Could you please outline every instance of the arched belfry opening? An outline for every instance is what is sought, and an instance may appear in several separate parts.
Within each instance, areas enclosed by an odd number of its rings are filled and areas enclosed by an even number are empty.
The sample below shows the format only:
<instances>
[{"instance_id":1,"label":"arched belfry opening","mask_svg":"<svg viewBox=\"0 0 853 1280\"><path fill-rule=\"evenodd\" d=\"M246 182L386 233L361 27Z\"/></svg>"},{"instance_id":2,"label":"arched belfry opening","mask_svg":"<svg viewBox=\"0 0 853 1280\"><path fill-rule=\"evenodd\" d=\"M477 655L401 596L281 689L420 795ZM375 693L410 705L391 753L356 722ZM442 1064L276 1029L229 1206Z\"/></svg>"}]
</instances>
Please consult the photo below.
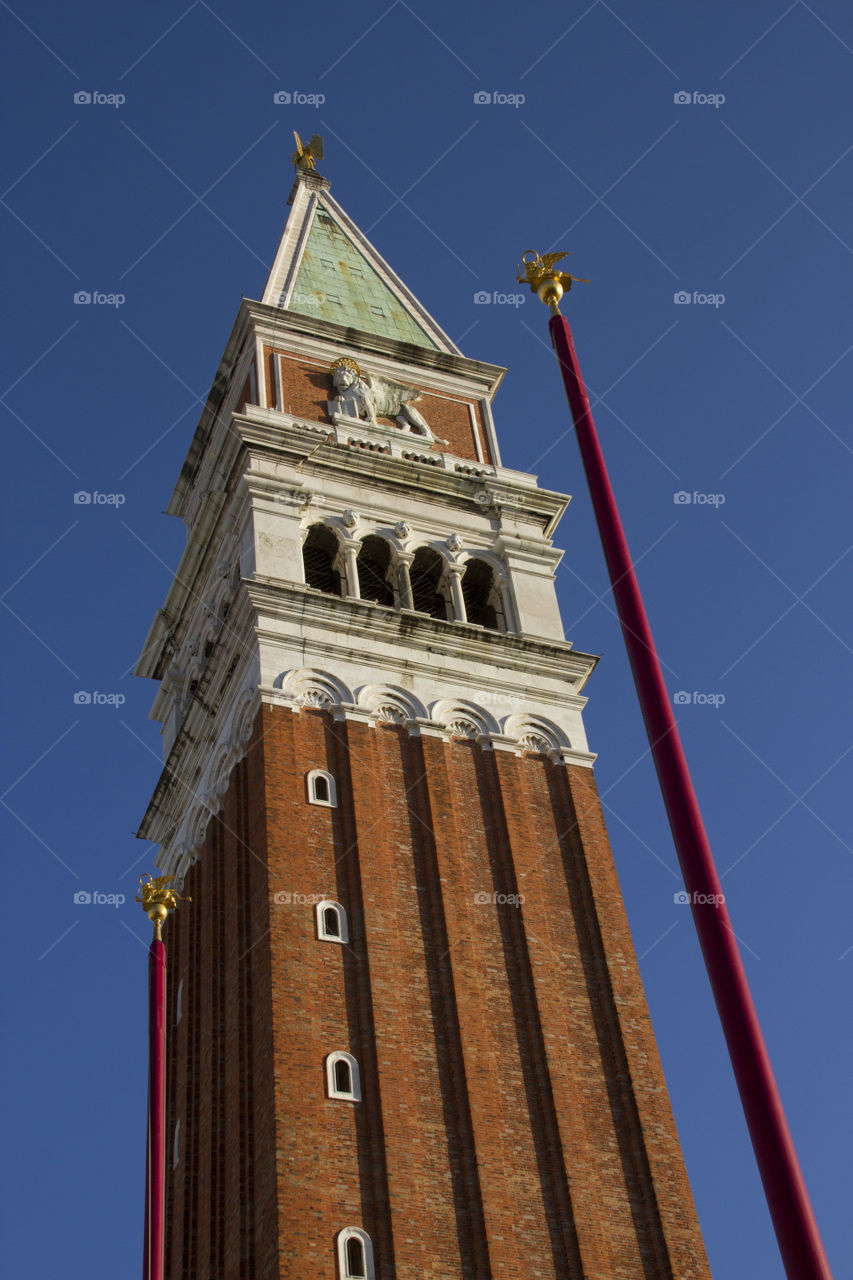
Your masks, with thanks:
<instances>
[{"instance_id":1,"label":"arched belfry opening","mask_svg":"<svg viewBox=\"0 0 853 1280\"><path fill-rule=\"evenodd\" d=\"M414 609L435 618L447 620L453 616L448 596L442 582L445 564L441 556L431 548L423 547L418 549L411 564L410 573Z\"/></svg>"},{"instance_id":2,"label":"arched belfry opening","mask_svg":"<svg viewBox=\"0 0 853 1280\"><path fill-rule=\"evenodd\" d=\"M333 532L325 525L319 524L310 527L302 549L306 585L329 594L341 595L341 576L335 566L339 549L338 541Z\"/></svg>"},{"instance_id":3,"label":"arched belfry opening","mask_svg":"<svg viewBox=\"0 0 853 1280\"><path fill-rule=\"evenodd\" d=\"M467 564L462 580L462 592L468 621L493 630L506 631L506 624L501 591L494 569L485 561L478 559L470 559Z\"/></svg>"},{"instance_id":4,"label":"arched belfry opening","mask_svg":"<svg viewBox=\"0 0 853 1280\"><path fill-rule=\"evenodd\" d=\"M391 548L387 541L375 535L370 535L363 540L357 559L358 582L361 599L392 607L395 603L395 592L388 579L391 562Z\"/></svg>"}]
</instances>

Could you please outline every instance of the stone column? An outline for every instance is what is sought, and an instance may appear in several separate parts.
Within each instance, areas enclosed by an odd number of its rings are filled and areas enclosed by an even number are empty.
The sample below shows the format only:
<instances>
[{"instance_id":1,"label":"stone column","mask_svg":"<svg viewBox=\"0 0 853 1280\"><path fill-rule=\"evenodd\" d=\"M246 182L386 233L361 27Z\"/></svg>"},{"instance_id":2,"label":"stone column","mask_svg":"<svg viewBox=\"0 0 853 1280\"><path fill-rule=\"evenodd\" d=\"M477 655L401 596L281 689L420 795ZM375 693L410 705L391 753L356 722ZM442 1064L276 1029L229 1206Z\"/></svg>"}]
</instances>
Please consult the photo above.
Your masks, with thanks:
<instances>
[{"instance_id":1,"label":"stone column","mask_svg":"<svg viewBox=\"0 0 853 1280\"><path fill-rule=\"evenodd\" d=\"M449 577L454 615L455 620L467 622L467 615L461 585L461 581L465 568L463 564L449 564L447 571Z\"/></svg>"},{"instance_id":2,"label":"stone column","mask_svg":"<svg viewBox=\"0 0 853 1280\"><path fill-rule=\"evenodd\" d=\"M414 554L410 552L398 552L396 556L397 584L401 608L414 611L414 605L409 567L414 558Z\"/></svg>"},{"instance_id":3,"label":"stone column","mask_svg":"<svg viewBox=\"0 0 853 1280\"><path fill-rule=\"evenodd\" d=\"M357 559L361 546L359 541L348 539L342 542L345 558L347 590L346 594L351 597L360 598L360 591L358 578Z\"/></svg>"}]
</instances>

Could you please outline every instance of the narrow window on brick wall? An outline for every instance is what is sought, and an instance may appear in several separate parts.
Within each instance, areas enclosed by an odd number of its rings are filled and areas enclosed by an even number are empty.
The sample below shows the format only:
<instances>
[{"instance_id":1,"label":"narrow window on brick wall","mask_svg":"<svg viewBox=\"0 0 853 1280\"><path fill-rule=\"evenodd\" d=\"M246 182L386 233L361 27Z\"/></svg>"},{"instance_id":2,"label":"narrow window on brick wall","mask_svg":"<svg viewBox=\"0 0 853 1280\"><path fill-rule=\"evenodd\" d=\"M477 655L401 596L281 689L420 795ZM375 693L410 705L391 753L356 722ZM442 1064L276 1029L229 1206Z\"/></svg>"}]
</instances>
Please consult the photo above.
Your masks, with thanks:
<instances>
[{"instance_id":1,"label":"narrow window on brick wall","mask_svg":"<svg viewBox=\"0 0 853 1280\"><path fill-rule=\"evenodd\" d=\"M307 787L308 799L310 803L327 807L337 807L337 801L335 781L331 774L321 770L312 770L307 775Z\"/></svg>"},{"instance_id":2,"label":"narrow window on brick wall","mask_svg":"<svg viewBox=\"0 0 853 1280\"><path fill-rule=\"evenodd\" d=\"M375 1280L372 1243L367 1233L358 1228L348 1227L339 1232L337 1239L337 1248L340 1280Z\"/></svg>"},{"instance_id":3,"label":"narrow window on brick wall","mask_svg":"<svg viewBox=\"0 0 853 1280\"><path fill-rule=\"evenodd\" d=\"M327 1093L330 1098L344 1099L351 1101L361 1101L359 1068L356 1059L346 1052L336 1051L326 1057L326 1075Z\"/></svg>"},{"instance_id":4,"label":"narrow window on brick wall","mask_svg":"<svg viewBox=\"0 0 853 1280\"><path fill-rule=\"evenodd\" d=\"M348 942L348 929L345 909L339 903L329 900L323 900L315 906L318 936L319 940L326 940L343 944Z\"/></svg>"},{"instance_id":5,"label":"narrow window on brick wall","mask_svg":"<svg viewBox=\"0 0 853 1280\"><path fill-rule=\"evenodd\" d=\"M183 978L182 978L177 988L176 1001L176 1005L175 1026L180 1023L182 1016L183 986Z\"/></svg>"},{"instance_id":6,"label":"narrow window on brick wall","mask_svg":"<svg viewBox=\"0 0 853 1280\"><path fill-rule=\"evenodd\" d=\"M176 1168L179 1162L180 1152L180 1119L177 1120L175 1127L174 1134L172 1167Z\"/></svg>"}]
</instances>

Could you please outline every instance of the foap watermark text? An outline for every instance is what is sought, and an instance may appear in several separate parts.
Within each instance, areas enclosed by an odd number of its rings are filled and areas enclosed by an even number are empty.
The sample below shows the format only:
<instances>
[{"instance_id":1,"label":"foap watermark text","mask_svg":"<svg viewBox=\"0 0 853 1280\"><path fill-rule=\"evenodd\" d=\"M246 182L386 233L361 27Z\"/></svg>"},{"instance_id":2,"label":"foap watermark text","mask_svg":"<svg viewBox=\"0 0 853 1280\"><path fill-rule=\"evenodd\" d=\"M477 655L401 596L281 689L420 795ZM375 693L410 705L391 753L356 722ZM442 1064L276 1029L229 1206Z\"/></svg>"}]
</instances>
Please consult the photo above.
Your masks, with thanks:
<instances>
[{"instance_id":1,"label":"foap watermark text","mask_svg":"<svg viewBox=\"0 0 853 1280\"><path fill-rule=\"evenodd\" d=\"M122 293L108 293L97 290L77 290L73 296L74 305L102 305L118 307L125 303L127 297Z\"/></svg>"},{"instance_id":2,"label":"foap watermark text","mask_svg":"<svg viewBox=\"0 0 853 1280\"><path fill-rule=\"evenodd\" d=\"M708 905L712 904L718 906L723 905L725 901L725 896L723 893L715 894L711 894L695 891L691 894L684 890L680 890L673 893L673 900L676 905L689 905L692 903L697 904Z\"/></svg>"},{"instance_id":3,"label":"foap watermark text","mask_svg":"<svg viewBox=\"0 0 853 1280\"><path fill-rule=\"evenodd\" d=\"M518 907L524 903L525 899L525 895L521 894L507 894L483 891L474 893L473 898L475 905L485 905L489 904L500 905L506 905Z\"/></svg>"},{"instance_id":4,"label":"foap watermark text","mask_svg":"<svg viewBox=\"0 0 853 1280\"><path fill-rule=\"evenodd\" d=\"M81 491L74 492L73 501L75 505L81 506L87 505L120 507L126 502L126 495L119 493L107 493L99 491Z\"/></svg>"},{"instance_id":5,"label":"foap watermark text","mask_svg":"<svg viewBox=\"0 0 853 1280\"><path fill-rule=\"evenodd\" d=\"M474 105L487 105L510 106L517 109L526 103L526 96L522 93L508 93L500 91L476 91L473 96Z\"/></svg>"},{"instance_id":6,"label":"foap watermark text","mask_svg":"<svg viewBox=\"0 0 853 1280\"><path fill-rule=\"evenodd\" d=\"M526 300L524 293L504 293L497 290L493 291L479 290L473 296L474 303L478 305L508 305L516 307L523 305Z\"/></svg>"},{"instance_id":7,"label":"foap watermark text","mask_svg":"<svg viewBox=\"0 0 853 1280\"><path fill-rule=\"evenodd\" d=\"M673 701L675 705L695 705L712 706L717 709L726 703L726 696L721 693L708 693L697 691L691 692L682 690L673 694Z\"/></svg>"},{"instance_id":8,"label":"foap watermark text","mask_svg":"<svg viewBox=\"0 0 853 1280\"><path fill-rule=\"evenodd\" d=\"M719 507L725 504L726 496L721 493L708 493L696 491L691 492L681 490L673 493L673 501L675 505L690 505Z\"/></svg>"},{"instance_id":9,"label":"foap watermark text","mask_svg":"<svg viewBox=\"0 0 853 1280\"><path fill-rule=\"evenodd\" d=\"M273 93L273 102L277 105L294 105L320 107L326 102L326 96L322 93L307 93L296 90L290 91L280 90Z\"/></svg>"},{"instance_id":10,"label":"foap watermark text","mask_svg":"<svg viewBox=\"0 0 853 1280\"><path fill-rule=\"evenodd\" d=\"M673 96L674 105L704 105L713 106L716 110L726 102L726 96L721 93L714 93L710 94L699 91L676 91Z\"/></svg>"},{"instance_id":11,"label":"foap watermark text","mask_svg":"<svg viewBox=\"0 0 853 1280\"><path fill-rule=\"evenodd\" d=\"M73 898L74 905L105 905L117 908L124 904L127 898L121 893L105 893L98 891L91 891L79 890L74 893Z\"/></svg>"},{"instance_id":12,"label":"foap watermark text","mask_svg":"<svg viewBox=\"0 0 853 1280\"><path fill-rule=\"evenodd\" d=\"M73 94L73 100L76 105L107 105L116 108L121 107L126 101L126 95L119 93L106 93L96 90L92 91L78 90Z\"/></svg>"},{"instance_id":13,"label":"foap watermark text","mask_svg":"<svg viewBox=\"0 0 853 1280\"><path fill-rule=\"evenodd\" d=\"M311 308L321 307L326 301L326 295L320 291L295 291L291 296L288 305L294 308L304 307Z\"/></svg>"},{"instance_id":14,"label":"foap watermark text","mask_svg":"<svg viewBox=\"0 0 853 1280\"><path fill-rule=\"evenodd\" d=\"M283 891L278 891L273 894L273 902L277 905L315 905L319 903L332 900L332 895L319 893L309 894L299 892Z\"/></svg>"},{"instance_id":15,"label":"foap watermark text","mask_svg":"<svg viewBox=\"0 0 853 1280\"><path fill-rule=\"evenodd\" d=\"M512 694L484 689L474 689L471 694L471 699L481 706L490 703L505 706L520 706L524 700L520 694Z\"/></svg>"},{"instance_id":16,"label":"foap watermark text","mask_svg":"<svg viewBox=\"0 0 853 1280\"><path fill-rule=\"evenodd\" d=\"M725 304L726 300L726 295L722 293L705 293L697 290L689 291L684 289L674 292L673 301L675 305L687 305L712 306L716 309Z\"/></svg>"},{"instance_id":17,"label":"foap watermark text","mask_svg":"<svg viewBox=\"0 0 853 1280\"><path fill-rule=\"evenodd\" d=\"M72 698L75 705L111 706L117 709L126 703L126 696L119 693L109 693L98 691L77 690Z\"/></svg>"}]
</instances>

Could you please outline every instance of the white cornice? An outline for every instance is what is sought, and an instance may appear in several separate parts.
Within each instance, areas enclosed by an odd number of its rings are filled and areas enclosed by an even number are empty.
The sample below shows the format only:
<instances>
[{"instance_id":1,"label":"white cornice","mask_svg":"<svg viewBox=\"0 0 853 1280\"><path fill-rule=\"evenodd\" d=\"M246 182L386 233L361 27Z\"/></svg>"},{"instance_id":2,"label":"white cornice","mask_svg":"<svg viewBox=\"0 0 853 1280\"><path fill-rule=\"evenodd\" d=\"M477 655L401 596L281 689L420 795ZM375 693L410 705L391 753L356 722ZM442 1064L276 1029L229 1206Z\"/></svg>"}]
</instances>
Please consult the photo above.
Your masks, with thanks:
<instances>
[{"instance_id":1,"label":"white cornice","mask_svg":"<svg viewBox=\"0 0 853 1280\"><path fill-rule=\"evenodd\" d=\"M321 352L331 346L339 349L350 345L378 359L389 358L397 368L406 367L423 372L431 370L470 379L485 390L489 401L493 398L506 372L506 368L465 356L460 353L431 349L313 316L287 311L256 301L244 299L237 319L244 317L258 335L264 338L268 345L277 346L298 344L300 350Z\"/></svg>"},{"instance_id":2,"label":"white cornice","mask_svg":"<svg viewBox=\"0 0 853 1280\"><path fill-rule=\"evenodd\" d=\"M241 437L244 443L266 449L285 462L301 464L311 455L311 469L338 473L352 483L363 484L366 477L389 486L415 487L429 499L442 494L451 500L476 501L478 505L499 506L526 512L531 520L552 525L564 512L570 499L566 495L538 487L535 476L503 468L483 467L470 459L419 449L417 436L399 433L399 443L393 454L367 453L334 440L328 448L317 449L319 437L335 437L336 429L272 410L263 410L247 405L245 413L234 416L228 434ZM404 452L422 455L428 459L427 463L413 462L398 455ZM372 439L372 428L363 423L359 435L366 440ZM386 443L389 438L382 431L374 436L377 442Z\"/></svg>"},{"instance_id":3,"label":"white cornice","mask_svg":"<svg viewBox=\"0 0 853 1280\"><path fill-rule=\"evenodd\" d=\"M599 657L575 650L570 642L501 633L468 623L439 621L421 613L382 606L365 601L327 595L308 587L255 578L243 584L257 614L257 635L272 641L283 633L273 624L282 622L301 636L311 630L319 647L331 650L338 645L342 655L357 649L364 664L369 667L380 644L402 645L400 657L408 669L428 675L442 658L464 673L472 662L482 662L494 668L493 678L500 680L498 670L505 671L506 693L517 691L521 676L529 677L531 690L545 678L562 683L564 698L577 697L596 665ZM585 699L577 698L576 707L585 705Z\"/></svg>"},{"instance_id":4,"label":"white cornice","mask_svg":"<svg viewBox=\"0 0 853 1280\"><path fill-rule=\"evenodd\" d=\"M344 341L337 335L289 331L284 342L280 333L266 337L267 344L285 358L306 360L324 370L342 354L358 356L369 366L369 371L395 380L416 382L426 392L466 401L478 401L492 391L494 370L490 367L470 366L473 362L456 361L453 369L434 367L412 357L412 347L403 353L398 350L376 351L372 341L362 345L356 340L352 331L348 331L351 339Z\"/></svg>"},{"instance_id":5,"label":"white cornice","mask_svg":"<svg viewBox=\"0 0 853 1280\"><path fill-rule=\"evenodd\" d=\"M424 663L425 679L419 679L407 663L365 663L352 651L343 662L331 646L321 650L323 666L311 665L312 643L295 643L288 657L301 665L288 665L270 682L264 682L262 672L269 653L269 634L258 628L258 655L247 654L206 723L196 713L193 726L179 734L139 829L140 836L162 846L156 862L161 871L178 877L178 889L189 866L197 860L210 819L222 805L234 766L245 756L257 712L262 702L298 713L306 708L329 710L338 718L370 725L389 723L404 726L410 735L475 739L487 750L545 754L555 763L591 767L595 758L587 749L578 714L586 699L567 693L555 707L556 717L544 713L541 685L529 703L518 684L479 673L480 686L472 693L458 673L455 681L445 669ZM406 688L394 681L407 680ZM354 671L360 679L351 684Z\"/></svg>"}]
</instances>

